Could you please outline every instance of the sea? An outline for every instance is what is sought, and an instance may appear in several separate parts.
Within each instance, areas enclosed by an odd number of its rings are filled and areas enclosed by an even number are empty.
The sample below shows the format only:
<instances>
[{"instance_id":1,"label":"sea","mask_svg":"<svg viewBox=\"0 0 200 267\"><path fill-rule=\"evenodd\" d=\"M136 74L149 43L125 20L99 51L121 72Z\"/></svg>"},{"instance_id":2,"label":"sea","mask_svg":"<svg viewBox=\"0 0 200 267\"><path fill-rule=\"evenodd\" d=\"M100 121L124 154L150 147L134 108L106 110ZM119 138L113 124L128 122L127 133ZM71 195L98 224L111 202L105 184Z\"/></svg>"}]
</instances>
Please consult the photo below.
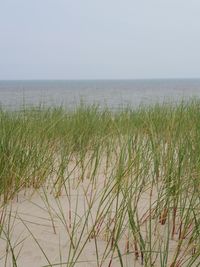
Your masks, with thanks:
<instances>
[{"instance_id":1,"label":"sea","mask_svg":"<svg viewBox=\"0 0 200 267\"><path fill-rule=\"evenodd\" d=\"M67 109L70 109L75 107L81 103L88 105L98 105L100 109L106 107L115 110L123 108L128 106L132 108L136 108L143 105L151 105L157 103L171 103L175 104L184 100L186 101L195 98L200 98L200 79L148 79L143 80L20 80L0 81L0 107L8 109L19 109L25 106L37 106L42 105L48 107L58 107L62 106Z\"/></svg>"}]
</instances>

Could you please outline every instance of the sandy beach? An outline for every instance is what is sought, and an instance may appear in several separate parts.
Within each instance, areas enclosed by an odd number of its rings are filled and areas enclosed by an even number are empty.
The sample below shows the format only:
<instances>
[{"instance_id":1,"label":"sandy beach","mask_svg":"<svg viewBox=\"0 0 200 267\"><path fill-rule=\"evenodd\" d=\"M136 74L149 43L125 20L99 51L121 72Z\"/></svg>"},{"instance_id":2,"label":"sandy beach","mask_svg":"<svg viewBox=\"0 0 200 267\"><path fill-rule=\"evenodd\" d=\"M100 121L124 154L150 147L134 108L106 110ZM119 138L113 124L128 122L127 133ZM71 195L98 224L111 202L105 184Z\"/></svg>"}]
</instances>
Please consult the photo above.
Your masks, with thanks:
<instances>
[{"instance_id":1,"label":"sandy beach","mask_svg":"<svg viewBox=\"0 0 200 267\"><path fill-rule=\"evenodd\" d=\"M113 113L107 110L100 110L96 107L81 106L74 111L38 108L28 109L21 112L0 112L1 126L0 130L1 140L0 167L1 172L0 245L0 266L9 267L39 267L56 266L77 267L81 266L106 267L140 267L144 266L167 267L198 266L200 249L199 244L199 179L199 101L194 101L177 105L157 105L137 110L128 109Z\"/></svg>"},{"instance_id":2,"label":"sandy beach","mask_svg":"<svg viewBox=\"0 0 200 267\"><path fill-rule=\"evenodd\" d=\"M47 184L36 190L28 189L20 191L2 210L2 215L4 217L3 233L0 243L0 261L1 266L9 267L13 266L13 252L15 253L18 266L22 267L51 266L79 266L83 267L90 266L94 267L99 266L105 267L110 266L116 267L121 266L118 251L112 248L110 236L115 226L117 200L111 201L111 208L107 209L108 202L105 205L101 203L105 193L105 187L108 193L114 185L115 181L109 181L104 174L105 170L101 165L98 174L93 182L89 179L80 180L81 170L73 171L75 166L71 165L70 172L71 174L61 192L56 196L52 186L52 176ZM131 267L131 266L138 267L144 266L143 260L139 251L135 245L133 238L128 238L128 217L125 213L123 221L121 233L118 241L118 245L121 252L124 266ZM151 190L147 185L137 201L136 212L141 225L140 231L144 238L148 233L149 216L151 216L149 209L151 204L152 214L158 198L158 193L156 189ZM152 243L154 243L154 248L159 251L159 245L164 237L167 227L161 223L158 227L153 219L151 225L155 224L152 236ZM168 248L169 258L172 261L178 242L178 226L177 231L170 243ZM122 195L118 199L119 211L124 200ZM154 266L160 266L159 258L154 256ZM66 192L64 188L69 188Z\"/></svg>"}]
</instances>

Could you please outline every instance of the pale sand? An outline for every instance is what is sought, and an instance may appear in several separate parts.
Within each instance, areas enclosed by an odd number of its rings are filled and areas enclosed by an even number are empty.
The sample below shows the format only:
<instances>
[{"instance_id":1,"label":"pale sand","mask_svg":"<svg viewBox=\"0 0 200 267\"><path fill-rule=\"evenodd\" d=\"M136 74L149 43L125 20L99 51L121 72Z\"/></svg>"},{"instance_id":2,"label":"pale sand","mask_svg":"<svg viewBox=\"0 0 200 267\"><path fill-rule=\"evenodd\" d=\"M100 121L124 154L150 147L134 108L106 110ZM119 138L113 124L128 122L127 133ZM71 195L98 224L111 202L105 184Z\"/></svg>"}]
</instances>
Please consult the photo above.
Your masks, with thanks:
<instances>
[{"instance_id":1,"label":"pale sand","mask_svg":"<svg viewBox=\"0 0 200 267\"><path fill-rule=\"evenodd\" d=\"M35 192L31 197L25 197L22 192L18 195L18 200L14 199L7 207L7 214L12 213L11 240L13 246L16 246L15 251L16 255L20 251L17 263L19 267L36 267L48 265L48 261L45 258L39 247L23 223L24 222L28 227L43 249L52 265L54 263L67 262L67 256L69 249L69 238L66 229L55 213L52 210L53 221L54 221L56 233L54 233L50 216L48 209L45 205L39 193ZM86 245L75 266L97 266L94 239L91 239ZM0 266L10 267L13 266L11 254L10 251L7 263L5 266L5 250L7 242L0 239ZM55 198L50 194L48 194L49 205L59 213L58 207ZM99 238L98 245L99 255L103 254L107 243L103 240ZM130 255L126 257L125 262L127 262L127 266L133 266L133 260L134 262L134 266L142 266L135 261L133 256ZM68 202L67 195L59 198L61 204L64 210L68 211ZM83 201L79 203L79 216L83 215L84 205ZM110 266L120 266L117 260L113 260L113 264ZM108 266L110 260L106 260L102 266ZM56 266L66 266L66 264L60 265L60 264Z\"/></svg>"},{"instance_id":2,"label":"pale sand","mask_svg":"<svg viewBox=\"0 0 200 267\"><path fill-rule=\"evenodd\" d=\"M48 260L53 264L59 263L55 266L67 266L68 254L69 253L70 241L68 232L72 232L69 223L69 199L64 190L61 196L55 198L50 189L44 188L33 191L30 189L21 191L13 200L8 203L6 213L8 218L11 213L10 231L9 229L11 243L14 248L15 255L19 254L17 261L18 267L35 267L48 266ZM74 217L74 213L76 209L76 203L78 198L77 214L81 221L77 226L77 232L76 236L78 241L87 209L87 203L86 199L90 197L95 190L91 188L89 180L85 179L84 183L80 182L78 186L72 180L71 185L73 185L70 192L71 200L72 220ZM75 266L89 267L90 266L94 267L98 266L97 260L97 256L95 248L95 239L88 240ZM0 241L0 266L13 267L11 251L9 247L6 254L7 241L2 239L6 237L2 234ZM81 247L87 238L92 226L92 220L94 220L99 202L98 193L91 212L91 216L89 216L88 225L84 231L83 238L78 245ZM130 254L123 255L124 266L129 267L141 267L141 259L136 260L133 252L133 247L130 247ZM144 217L149 206L149 189L143 195L138 204L138 211L141 218ZM97 241L99 258L99 262L101 262L103 254L106 248L107 243L103 231L98 236ZM120 246L122 254L126 252L126 238L121 238ZM116 267L121 266L116 251L111 266ZM96 189L100 193L105 181L101 179L97 179ZM173 248L176 242L171 240L170 248L172 252L169 253L171 258L173 255ZM100 266L107 267L109 264L110 255ZM42 248L48 259L47 260L33 237L33 235ZM152 201L156 199L157 195L154 191ZM62 212L64 212L64 219L67 223L63 223ZM4 224L4 231L8 228L8 224ZM77 172L74 178L80 176ZM31 233L25 228L28 227ZM98 177L102 177L102 173ZM48 205L46 200L44 199L48 199ZM62 261L63 265L60 264ZM145 231L145 226L143 230Z\"/></svg>"}]
</instances>

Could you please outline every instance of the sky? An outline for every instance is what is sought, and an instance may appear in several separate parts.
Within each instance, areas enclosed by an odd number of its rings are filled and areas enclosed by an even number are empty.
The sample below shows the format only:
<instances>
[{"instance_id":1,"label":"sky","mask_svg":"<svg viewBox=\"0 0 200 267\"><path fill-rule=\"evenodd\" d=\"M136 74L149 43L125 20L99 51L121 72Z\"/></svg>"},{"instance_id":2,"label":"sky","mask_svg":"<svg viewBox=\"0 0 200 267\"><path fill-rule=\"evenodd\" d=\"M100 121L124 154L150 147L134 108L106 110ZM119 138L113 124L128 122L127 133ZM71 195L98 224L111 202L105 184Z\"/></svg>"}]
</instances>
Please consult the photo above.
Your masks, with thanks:
<instances>
[{"instance_id":1,"label":"sky","mask_svg":"<svg viewBox=\"0 0 200 267\"><path fill-rule=\"evenodd\" d=\"M200 0L195 0L0 0L0 80L31 79L135 79L168 78L200 78Z\"/></svg>"}]
</instances>

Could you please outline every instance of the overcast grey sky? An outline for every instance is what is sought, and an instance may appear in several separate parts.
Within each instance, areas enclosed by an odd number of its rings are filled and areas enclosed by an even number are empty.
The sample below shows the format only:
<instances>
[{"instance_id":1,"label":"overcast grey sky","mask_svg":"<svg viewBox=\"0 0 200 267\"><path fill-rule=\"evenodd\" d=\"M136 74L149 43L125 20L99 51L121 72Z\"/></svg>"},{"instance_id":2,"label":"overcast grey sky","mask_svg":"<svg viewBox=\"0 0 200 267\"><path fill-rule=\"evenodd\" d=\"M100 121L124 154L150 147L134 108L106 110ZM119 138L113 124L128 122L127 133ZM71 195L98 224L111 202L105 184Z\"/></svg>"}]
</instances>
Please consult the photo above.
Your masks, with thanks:
<instances>
[{"instance_id":1,"label":"overcast grey sky","mask_svg":"<svg viewBox=\"0 0 200 267\"><path fill-rule=\"evenodd\" d=\"M200 77L200 0L0 0L0 79L102 79L169 78L181 77L185 78Z\"/></svg>"}]
</instances>

